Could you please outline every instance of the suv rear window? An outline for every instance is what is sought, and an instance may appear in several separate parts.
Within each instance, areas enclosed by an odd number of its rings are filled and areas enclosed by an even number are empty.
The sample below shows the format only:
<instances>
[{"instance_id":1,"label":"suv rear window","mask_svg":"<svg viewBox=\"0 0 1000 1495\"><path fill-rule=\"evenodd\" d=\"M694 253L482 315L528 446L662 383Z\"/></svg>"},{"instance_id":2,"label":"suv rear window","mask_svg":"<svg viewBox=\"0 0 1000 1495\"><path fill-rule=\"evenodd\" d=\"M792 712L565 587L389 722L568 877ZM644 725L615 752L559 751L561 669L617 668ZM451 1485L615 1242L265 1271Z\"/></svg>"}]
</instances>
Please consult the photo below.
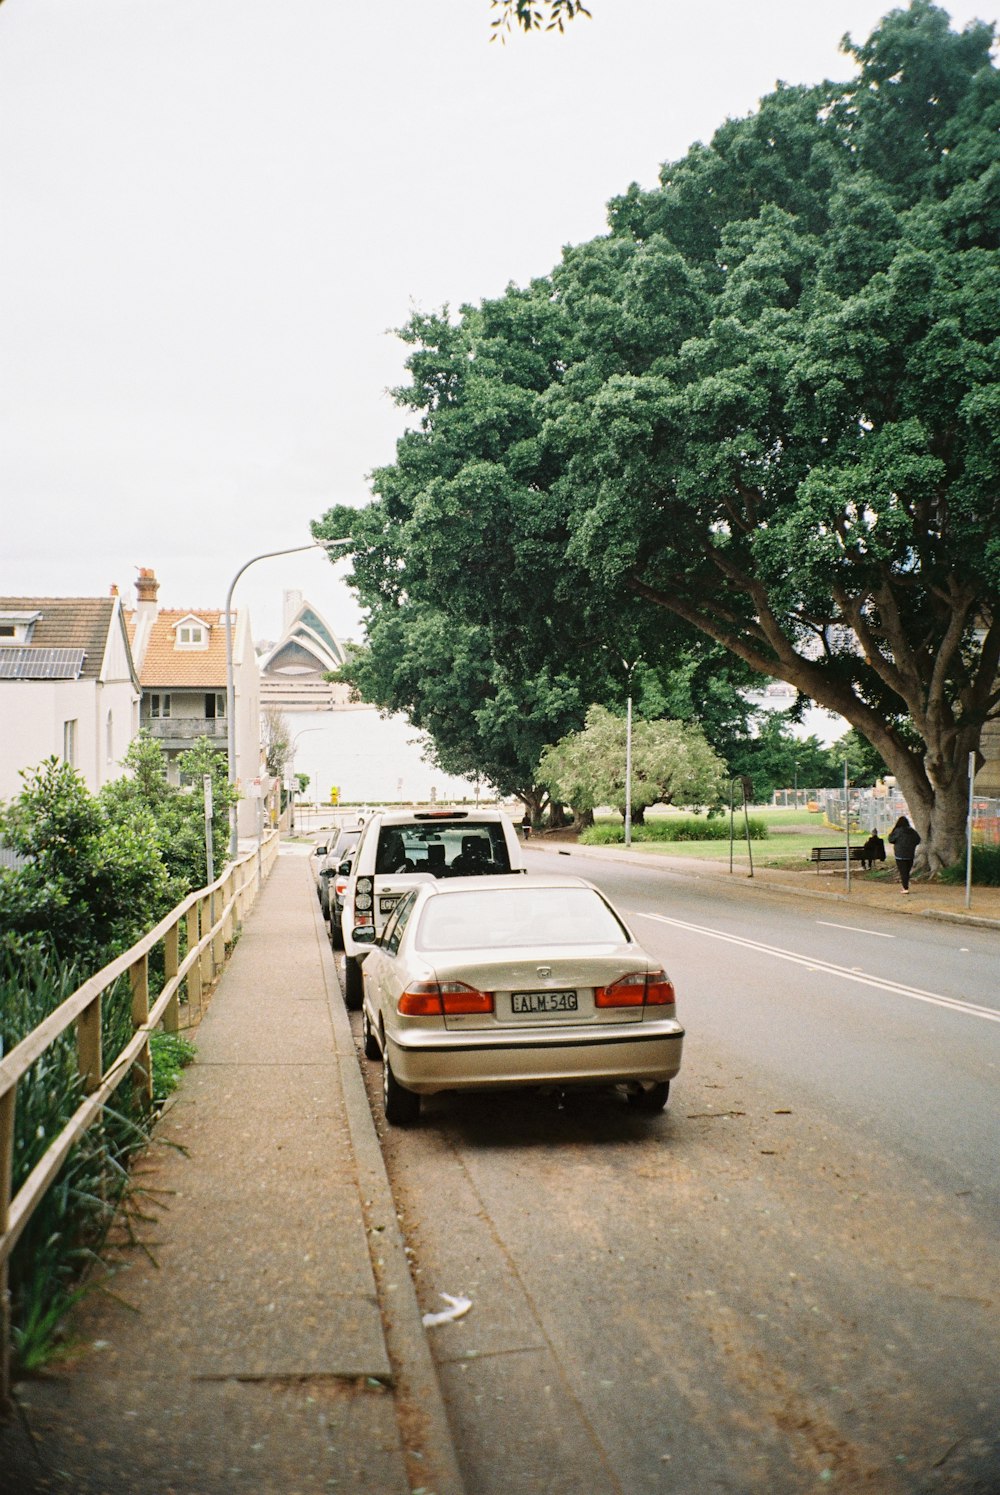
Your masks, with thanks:
<instances>
[{"instance_id":1,"label":"suv rear window","mask_svg":"<svg viewBox=\"0 0 1000 1495\"><path fill-rule=\"evenodd\" d=\"M471 817L451 823L421 821L405 824L383 825L380 830L374 870L377 875L414 872L429 873L438 878L509 873L511 869L502 825L495 821L477 821Z\"/></svg>"}]
</instances>

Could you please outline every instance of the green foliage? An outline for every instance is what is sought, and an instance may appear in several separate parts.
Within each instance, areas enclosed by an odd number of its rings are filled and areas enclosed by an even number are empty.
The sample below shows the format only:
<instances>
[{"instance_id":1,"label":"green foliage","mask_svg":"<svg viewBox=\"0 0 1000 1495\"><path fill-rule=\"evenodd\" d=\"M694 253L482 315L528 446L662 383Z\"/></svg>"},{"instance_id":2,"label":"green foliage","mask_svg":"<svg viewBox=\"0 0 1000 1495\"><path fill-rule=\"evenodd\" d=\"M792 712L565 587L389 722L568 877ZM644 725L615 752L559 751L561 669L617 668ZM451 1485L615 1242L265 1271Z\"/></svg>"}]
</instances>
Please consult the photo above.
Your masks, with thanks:
<instances>
[{"instance_id":1,"label":"green foliage","mask_svg":"<svg viewBox=\"0 0 1000 1495\"><path fill-rule=\"evenodd\" d=\"M641 821L644 809L653 804L703 805L716 803L720 799L726 768L709 746L698 727L668 720L651 721L633 720L631 763L631 809L636 819ZM624 816L626 808L626 720L597 705L589 709L584 730L566 737L542 754L538 772L554 799L569 803L578 815L605 803L618 806Z\"/></svg>"},{"instance_id":2,"label":"green foliage","mask_svg":"<svg viewBox=\"0 0 1000 1495\"><path fill-rule=\"evenodd\" d=\"M501 38L515 26L526 32L539 29L564 31L565 24L578 15L590 16L589 10L578 0L491 0L491 7L500 12L490 23L493 33L491 40Z\"/></svg>"},{"instance_id":3,"label":"green foliage","mask_svg":"<svg viewBox=\"0 0 1000 1495\"><path fill-rule=\"evenodd\" d=\"M73 959L95 969L128 946L159 913L168 886L156 823L151 812L140 805L127 819L117 820L105 814L100 801L90 794L79 774L54 757L22 775L26 785L18 797L0 809L0 837L27 860L19 869L0 869L0 926L3 943L43 946L62 959Z\"/></svg>"},{"instance_id":4,"label":"green foliage","mask_svg":"<svg viewBox=\"0 0 1000 1495\"><path fill-rule=\"evenodd\" d=\"M151 1035L150 1044L152 1067L152 1084L154 1104L159 1105L174 1092L179 1084L182 1070L194 1061L197 1051L193 1043L180 1034L158 1031Z\"/></svg>"},{"instance_id":5,"label":"green foliage","mask_svg":"<svg viewBox=\"0 0 1000 1495\"><path fill-rule=\"evenodd\" d=\"M728 841L730 836L729 817L668 817L649 819L632 828L632 840L641 843L659 843L705 841ZM624 843L624 829L622 825L600 822L582 831L579 838L582 845L615 845ZM749 817L749 833L752 840L765 840L769 834L767 824L758 817ZM741 819L737 824L736 840L746 840L746 827Z\"/></svg>"},{"instance_id":6,"label":"green foliage","mask_svg":"<svg viewBox=\"0 0 1000 1495\"><path fill-rule=\"evenodd\" d=\"M148 1140L148 1120L132 1102L127 1080L118 1093L118 1109L106 1108L101 1124L92 1128L80 1139L27 1225L10 1258L13 1346L18 1370L28 1372L44 1364L59 1347L64 1316L81 1294L80 1275L97 1260L102 1242L127 1185L128 1158ZM72 1028L42 1054L18 1086L15 1110L12 1185L16 1192L83 1099L77 1066L75 1038ZM8 1053L67 998L83 978L78 967L63 962L51 953L22 945L15 951L0 946L0 1047ZM125 979L106 993L102 1006L102 1043L106 1063L132 1032L130 984Z\"/></svg>"},{"instance_id":7,"label":"green foliage","mask_svg":"<svg viewBox=\"0 0 1000 1495\"><path fill-rule=\"evenodd\" d=\"M142 927L149 927L190 892L206 884L203 778L207 774L212 778L212 821L213 863L218 875L228 857L229 808L236 800L236 790L229 784L225 759L205 737L180 756L179 768L189 787L181 788L168 784L163 758L157 743L144 732L132 741L124 760L126 774L103 787L98 800L117 836L128 837L132 826L150 817L154 826L158 852L166 876L161 880L153 917Z\"/></svg>"},{"instance_id":8,"label":"green foliage","mask_svg":"<svg viewBox=\"0 0 1000 1495\"><path fill-rule=\"evenodd\" d=\"M974 844L972 850L972 881L974 885L1000 887L1000 847L990 846L978 846ZM964 884L967 874L967 868L964 861L942 870L940 874L941 881L950 884Z\"/></svg>"},{"instance_id":9,"label":"green foliage","mask_svg":"<svg viewBox=\"0 0 1000 1495\"><path fill-rule=\"evenodd\" d=\"M632 189L611 204L609 235L569 249L551 275L452 317L418 314L404 330L410 382L396 396L415 416L392 465L374 473L375 504L360 514L335 509L317 532L355 537L355 585L375 624L414 603L487 638L487 652L510 678L571 680L581 702L621 705L622 691L606 650L666 674L703 640L844 716L898 778L934 868L959 856L964 766L994 708L1000 655L1000 414L996 309L1000 296L1000 76L991 58L992 29L979 23L952 33L945 13L924 0L890 13L863 46L847 45L861 71L851 83L777 88L751 117L727 120L711 141L664 167L656 190Z\"/></svg>"}]
</instances>

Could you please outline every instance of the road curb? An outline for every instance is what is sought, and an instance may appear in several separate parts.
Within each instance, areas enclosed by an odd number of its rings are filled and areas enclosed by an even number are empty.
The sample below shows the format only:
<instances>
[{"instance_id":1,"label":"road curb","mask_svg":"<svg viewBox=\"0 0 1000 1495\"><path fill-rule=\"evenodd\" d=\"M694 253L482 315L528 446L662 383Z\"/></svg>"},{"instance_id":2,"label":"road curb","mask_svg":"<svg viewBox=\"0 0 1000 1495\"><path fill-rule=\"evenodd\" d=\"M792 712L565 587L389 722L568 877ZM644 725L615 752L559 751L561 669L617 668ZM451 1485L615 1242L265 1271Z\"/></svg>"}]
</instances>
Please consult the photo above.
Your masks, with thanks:
<instances>
[{"instance_id":1,"label":"road curb","mask_svg":"<svg viewBox=\"0 0 1000 1495\"><path fill-rule=\"evenodd\" d=\"M364 1084L348 1012L343 1003L339 972L328 938L324 935L324 964L330 996L330 1010L371 1259L378 1292L387 1348L397 1380L394 1386L402 1441L412 1486L432 1495L465 1495L465 1490L408 1263L398 1216ZM314 915L322 922L318 901Z\"/></svg>"}]
</instances>

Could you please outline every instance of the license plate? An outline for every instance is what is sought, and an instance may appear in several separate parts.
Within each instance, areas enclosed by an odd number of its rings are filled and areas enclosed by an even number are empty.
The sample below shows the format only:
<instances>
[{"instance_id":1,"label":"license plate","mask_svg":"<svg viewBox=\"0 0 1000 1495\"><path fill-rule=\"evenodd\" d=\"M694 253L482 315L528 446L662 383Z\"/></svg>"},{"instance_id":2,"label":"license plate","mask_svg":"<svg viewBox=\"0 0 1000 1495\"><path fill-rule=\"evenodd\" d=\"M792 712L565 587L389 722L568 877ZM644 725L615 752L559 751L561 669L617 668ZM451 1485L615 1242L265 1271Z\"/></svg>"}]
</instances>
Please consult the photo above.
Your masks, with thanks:
<instances>
[{"instance_id":1,"label":"license plate","mask_svg":"<svg viewBox=\"0 0 1000 1495\"><path fill-rule=\"evenodd\" d=\"M540 992L512 992L512 1012L516 1015L523 1015L574 1012L578 1010L578 995L576 991L544 991Z\"/></svg>"},{"instance_id":2,"label":"license plate","mask_svg":"<svg viewBox=\"0 0 1000 1495\"><path fill-rule=\"evenodd\" d=\"M381 896L379 899L379 908L380 914L385 915L391 914L399 900L399 896Z\"/></svg>"}]
</instances>

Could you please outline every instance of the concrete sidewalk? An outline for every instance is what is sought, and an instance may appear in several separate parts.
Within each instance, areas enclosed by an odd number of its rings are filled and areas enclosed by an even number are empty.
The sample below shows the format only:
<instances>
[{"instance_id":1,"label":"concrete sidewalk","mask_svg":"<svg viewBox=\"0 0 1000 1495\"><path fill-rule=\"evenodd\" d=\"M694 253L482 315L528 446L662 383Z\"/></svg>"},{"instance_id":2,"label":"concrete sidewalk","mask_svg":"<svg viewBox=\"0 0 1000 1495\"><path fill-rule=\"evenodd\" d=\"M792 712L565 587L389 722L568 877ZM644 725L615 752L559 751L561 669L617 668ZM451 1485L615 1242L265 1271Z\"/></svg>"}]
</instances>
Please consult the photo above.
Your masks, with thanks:
<instances>
[{"instance_id":1,"label":"concrete sidewalk","mask_svg":"<svg viewBox=\"0 0 1000 1495\"><path fill-rule=\"evenodd\" d=\"M306 857L289 849L280 856L195 1036L199 1052L138 1171L157 1219L144 1229L146 1250L125 1249L110 1289L85 1298L72 1326L83 1350L72 1364L15 1388L20 1411L0 1432L1 1495L132 1495L306 1495L334 1491L460 1495L461 1483L349 1025Z\"/></svg>"}]
</instances>

